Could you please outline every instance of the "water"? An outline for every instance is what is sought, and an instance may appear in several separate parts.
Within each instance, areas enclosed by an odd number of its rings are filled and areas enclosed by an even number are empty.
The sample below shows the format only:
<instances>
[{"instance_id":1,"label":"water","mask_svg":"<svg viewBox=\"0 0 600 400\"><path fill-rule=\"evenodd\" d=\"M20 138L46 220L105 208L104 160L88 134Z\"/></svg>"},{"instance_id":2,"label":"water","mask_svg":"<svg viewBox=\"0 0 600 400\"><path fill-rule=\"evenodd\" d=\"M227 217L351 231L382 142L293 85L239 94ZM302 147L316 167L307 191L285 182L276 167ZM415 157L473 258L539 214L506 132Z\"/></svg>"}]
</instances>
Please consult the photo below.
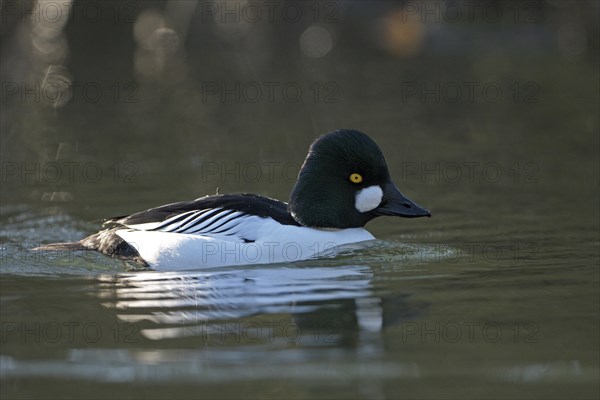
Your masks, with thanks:
<instances>
[{"instance_id":1,"label":"water","mask_svg":"<svg viewBox=\"0 0 600 400\"><path fill-rule=\"evenodd\" d=\"M463 212L434 213L432 220L389 220L371 223L381 241L331 259L293 264L219 268L179 273L144 271L93 253L59 255L31 253L26 249L43 240L74 239L92 228L54 208L3 207L2 342L1 374L3 395L25 397L64 393L64 382L69 382L68 392L87 397L102 395L161 397L173 392L194 397L200 389L205 397L241 397L247 392L266 397L398 397L484 397L489 395L557 398L593 396L598 387L598 241L593 219L572 216L569 206L546 200L553 191L538 185L539 206L509 218L489 210L489 204L497 204L497 194L478 193L476 204ZM430 196L431 209L444 208L444 195ZM543 214L546 207L553 209L552 219Z\"/></svg>"},{"instance_id":2,"label":"water","mask_svg":"<svg viewBox=\"0 0 600 400\"><path fill-rule=\"evenodd\" d=\"M384 4L357 20L346 7L339 25L324 25L335 34L332 53L316 60L294 54L298 38L286 26L257 26L258 33L230 32L226 43L245 43L233 53L219 45L211 24L193 25L197 32L186 39L187 58L180 54L158 82L131 70L131 42L112 47L116 33L95 36L114 53L90 54L80 42L84 36L67 32L73 60L68 65L77 80L121 84L136 83L137 102L114 101L112 94L98 103L76 100L61 107L13 100L3 103L0 297L1 313L0 390L3 398L59 397L212 398L599 398L599 307L599 234L598 73L592 38L584 55L562 54L554 45L560 30L547 21L528 25L435 25L419 54L395 57L356 33L389 10ZM50 254L29 251L41 243L77 240L99 229L100 219L212 193L252 192L287 200L307 148L316 135L341 127L353 127L369 133L384 150L393 179L407 196L432 211L431 219L378 218L366 226L379 240L326 259L295 263L168 272L149 271L93 253ZM335 103L306 97L297 103L282 100L251 102L202 98L201 83L222 81L299 83L310 96L312 83L326 91L337 88ZM403 83L468 82L495 82L505 90L500 102L462 99L456 102L407 96ZM100 68L100 56L115 58L113 69ZM285 31L279 43L266 34L271 28ZM523 103L514 93L536 100Z\"/></svg>"}]
</instances>

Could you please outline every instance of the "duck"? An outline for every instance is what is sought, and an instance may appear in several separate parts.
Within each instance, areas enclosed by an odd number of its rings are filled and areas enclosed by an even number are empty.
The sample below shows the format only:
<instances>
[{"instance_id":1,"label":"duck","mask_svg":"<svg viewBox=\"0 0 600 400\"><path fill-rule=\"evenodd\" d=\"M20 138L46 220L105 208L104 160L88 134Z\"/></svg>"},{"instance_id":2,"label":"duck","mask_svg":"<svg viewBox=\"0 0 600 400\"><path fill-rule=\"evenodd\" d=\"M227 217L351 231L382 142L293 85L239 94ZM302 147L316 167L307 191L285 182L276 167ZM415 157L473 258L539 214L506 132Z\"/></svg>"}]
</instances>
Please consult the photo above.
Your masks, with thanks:
<instances>
[{"instance_id":1,"label":"duck","mask_svg":"<svg viewBox=\"0 0 600 400\"><path fill-rule=\"evenodd\" d=\"M252 193L208 195L195 200L171 203L132 214L106 219L103 224L104 229L77 242L47 244L33 249L53 251L96 251L112 257L133 262L153 270L179 270L196 268L241 265L284 263L335 256L344 246L376 239L365 227L368 222L380 216L392 216L408 218L430 217L432 213L404 195L392 181L386 161L380 148L366 133L352 129L340 129L318 137L311 145L299 172L288 203Z\"/></svg>"}]
</instances>

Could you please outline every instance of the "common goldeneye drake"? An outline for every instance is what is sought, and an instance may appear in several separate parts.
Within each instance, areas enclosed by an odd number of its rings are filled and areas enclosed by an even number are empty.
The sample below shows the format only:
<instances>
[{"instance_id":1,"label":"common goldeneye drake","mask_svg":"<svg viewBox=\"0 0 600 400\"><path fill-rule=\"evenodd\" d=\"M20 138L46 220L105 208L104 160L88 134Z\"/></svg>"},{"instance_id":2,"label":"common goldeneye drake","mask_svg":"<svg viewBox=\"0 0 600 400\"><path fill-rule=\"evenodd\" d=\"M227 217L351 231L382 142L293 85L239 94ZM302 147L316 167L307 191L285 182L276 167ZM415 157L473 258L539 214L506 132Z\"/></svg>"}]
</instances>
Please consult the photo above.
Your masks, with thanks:
<instances>
[{"instance_id":1,"label":"common goldeneye drake","mask_svg":"<svg viewBox=\"0 0 600 400\"><path fill-rule=\"evenodd\" d=\"M109 219L102 224L112 226L78 242L43 245L36 250L95 250L113 257L132 260L155 269L164 270L295 261L333 255L339 246L375 239L363 226L377 216L424 217L431 213L404 196L392 182L385 159L379 147L370 137L360 131L343 129L319 137L314 141L302 166L289 203L253 194L230 194L206 196L196 200L168 204L126 216Z\"/></svg>"}]
</instances>

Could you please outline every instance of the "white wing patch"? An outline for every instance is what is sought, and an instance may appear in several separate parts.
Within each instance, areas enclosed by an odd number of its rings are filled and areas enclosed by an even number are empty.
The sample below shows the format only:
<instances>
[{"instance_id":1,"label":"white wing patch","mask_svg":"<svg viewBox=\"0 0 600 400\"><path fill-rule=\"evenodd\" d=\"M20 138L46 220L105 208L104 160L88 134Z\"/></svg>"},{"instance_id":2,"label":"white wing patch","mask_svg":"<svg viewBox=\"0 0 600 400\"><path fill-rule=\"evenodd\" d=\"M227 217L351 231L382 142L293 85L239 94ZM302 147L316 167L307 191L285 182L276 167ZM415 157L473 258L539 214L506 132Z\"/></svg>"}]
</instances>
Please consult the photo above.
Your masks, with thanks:
<instances>
[{"instance_id":1,"label":"white wing patch","mask_svg":"<svg viewBox=\"0 0 600 400\"><path fill-rule=\"evenodd\" d=\"M238 211L219 208L195 210L185 212L173 216L163 221L149 223L126 225L127 227L135 230L148 231L153 231L188 234L202 236L218 237L224 239L249 242L256 240L256 233L259 223L263 222L266 218L248 214Z\"/></svg>"}]
</instances>

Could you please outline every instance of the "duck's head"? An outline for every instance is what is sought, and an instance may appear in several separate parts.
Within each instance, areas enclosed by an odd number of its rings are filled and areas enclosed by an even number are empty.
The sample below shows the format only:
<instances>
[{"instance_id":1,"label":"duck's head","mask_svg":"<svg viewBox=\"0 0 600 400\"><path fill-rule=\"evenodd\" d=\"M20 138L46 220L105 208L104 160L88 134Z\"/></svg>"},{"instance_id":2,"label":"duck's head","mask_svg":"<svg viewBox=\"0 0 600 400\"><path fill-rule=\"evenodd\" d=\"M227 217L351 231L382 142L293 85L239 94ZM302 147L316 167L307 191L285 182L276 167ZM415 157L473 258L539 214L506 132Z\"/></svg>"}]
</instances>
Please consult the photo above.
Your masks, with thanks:
<instances>
[{"instance_id":1,"label":"duck's head","mask_svg":"<svg viewBox=\"0 0 600 400\"><path fill-rule=\"evenodd\" d=\"M318 228L345 228L362 227L373 218L385 215L412 218L416 217L431 216L430 212L415 203L403 195L391 180L384 156L377 144L368 136L360 131L343 129L335 131L320 137L313 143L299 173L297 182L293 190L289 204L290 211L295 219L303 225Z\"/></svg>"}]
</instances>

